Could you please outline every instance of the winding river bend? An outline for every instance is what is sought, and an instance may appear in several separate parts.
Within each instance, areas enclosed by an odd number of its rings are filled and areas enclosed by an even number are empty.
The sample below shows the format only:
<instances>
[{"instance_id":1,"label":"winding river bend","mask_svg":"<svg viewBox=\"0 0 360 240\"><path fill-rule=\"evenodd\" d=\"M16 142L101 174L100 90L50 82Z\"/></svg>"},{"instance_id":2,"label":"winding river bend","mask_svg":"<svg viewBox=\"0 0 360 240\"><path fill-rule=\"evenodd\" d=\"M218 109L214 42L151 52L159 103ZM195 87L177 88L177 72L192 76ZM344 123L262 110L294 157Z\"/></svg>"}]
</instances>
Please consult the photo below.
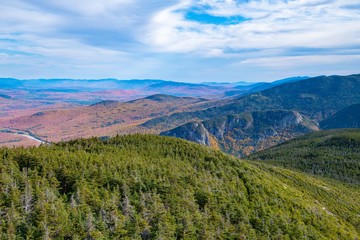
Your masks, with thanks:
<instances>
[{"instance_id":1,"label":"winding river bend","mask_svg":"<svg viewBox=\"0 0 360 240\"><path fill-rule=\"evenodd\" d=\"M42 139L36 135L30 132L31 131L17 129L9 128L3 128L5 129L0 129L0 132L9 133L17 135L23 136L32 140L39 142L43 144L47 144L50 143Z\"/></svg>"}]
</instances>

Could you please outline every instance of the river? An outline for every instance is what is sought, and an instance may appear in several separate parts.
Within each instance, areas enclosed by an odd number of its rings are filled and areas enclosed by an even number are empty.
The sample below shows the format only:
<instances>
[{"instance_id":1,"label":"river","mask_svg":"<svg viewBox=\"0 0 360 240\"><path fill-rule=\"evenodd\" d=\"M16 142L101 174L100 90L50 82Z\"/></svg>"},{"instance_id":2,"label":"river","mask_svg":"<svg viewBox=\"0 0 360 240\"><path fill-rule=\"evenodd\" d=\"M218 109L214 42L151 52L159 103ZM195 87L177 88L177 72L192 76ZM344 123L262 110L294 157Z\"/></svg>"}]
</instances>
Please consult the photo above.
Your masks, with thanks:
<instances>
[{"instance_id":1,"label":"river","mask_svg":"<svg viewBox=\"0 0 360 240\"><path fill-rule=\"evenodd\" d=\"M9 128L4 128L6 129L1 129L0 132L11 133L17 135L23 136L25 137L33 140L44 144L49 142L47 142L45 141L29 131L17 129Z\"/></svg>"}]
</instances>

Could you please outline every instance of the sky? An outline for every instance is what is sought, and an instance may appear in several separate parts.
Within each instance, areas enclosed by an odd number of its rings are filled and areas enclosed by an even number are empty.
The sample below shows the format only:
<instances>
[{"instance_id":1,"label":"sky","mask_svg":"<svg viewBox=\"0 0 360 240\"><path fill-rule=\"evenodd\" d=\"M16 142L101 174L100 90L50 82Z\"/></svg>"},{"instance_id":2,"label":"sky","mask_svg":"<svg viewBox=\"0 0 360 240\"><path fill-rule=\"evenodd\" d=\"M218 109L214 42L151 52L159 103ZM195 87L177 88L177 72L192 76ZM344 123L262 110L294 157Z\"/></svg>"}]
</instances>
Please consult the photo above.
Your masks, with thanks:
<instances>
[{"instance_id":1,"label":"sky","mask_svg":"<svg viewBox=\"0 0 360 240\"><path fill-rule=\"evenodd\" d=\"M88 79L113 78L122 79L159 79L190 82L224 81L228 82L243 81L269 81L295 76L342 75L360 73L360 0L354 0L165 0L0 0L0 77L11 77L23 79L40 78L65 78Z\"/></svg>"}]
</instances>

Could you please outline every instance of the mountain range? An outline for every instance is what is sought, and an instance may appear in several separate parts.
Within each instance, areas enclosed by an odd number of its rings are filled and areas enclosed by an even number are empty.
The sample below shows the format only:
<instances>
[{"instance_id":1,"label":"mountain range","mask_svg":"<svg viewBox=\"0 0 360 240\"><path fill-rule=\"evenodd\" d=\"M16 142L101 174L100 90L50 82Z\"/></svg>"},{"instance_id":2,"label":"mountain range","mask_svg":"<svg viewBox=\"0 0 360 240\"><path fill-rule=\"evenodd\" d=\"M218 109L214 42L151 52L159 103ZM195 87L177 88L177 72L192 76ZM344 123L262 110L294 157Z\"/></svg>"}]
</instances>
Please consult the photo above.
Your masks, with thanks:
<instances>
[{"instance_id":1,"label":"mountain range","mask_svg":"<svg viewBox=\"0 0 360 240\"><path fill-rule=\"evenodd\" d=\"M352 75L348 76L325 76L307 79L283 84L258 92L235 98L223 105L193 112L176 113L169 116L157 118L144 123L144 127L162 126L164 130L161 135L175 136L211 146L218 147L224 151L238 156L242 156L277 144L310 131L316 131L326 123L326 119L336 118L336 112L343 110L354 116L354 120L356 123L356 105L348 110L344 109L360 102L360 75ZM348 119L343 118L335 123L331 128L341 127ZM339 112L340 117L345 115ZM175 123L181 126L174 126Z\"/></svg>"},{"instance_id":2,"label":"mountain range","mask_svg":"<svg viewBox=\"0 0 360 240\"><path fill-rule=\"evenodd\" d=\"M116 79L85 80L65 79L45 79L23 80L4 78L0 78L0 98L10 98L14 100L19 100L40 101L48 103L52 103L65 102L71 104L89 105L104 100L111 100L124 101L133 100L155 94L164 94L178 96L217 98L222 96L227 91L236 90L236 87L243 87L245 84L247 90L241 92L245 92L259 85L255 83L242 83L244 82L219 84L213 83L188 83L151 79L118 80ZM260 85L267 85L267 83L260 83Z\"/></svg>"},{"instance_id":3,"label":"mountain range","mask_svg":"<svg viewBox=\"0 0 360 240\"><path fill-rule=\"evenodd\" d=\"M269 83L203 83L199 84L181 83L159 80L135 80L121 81L112 79L98 80L7 80L2 83L3 94L7 96L0 104L3 111L0 120L0 136L4 139L0 145L24 145L39 144L43 141L54 142L82 137L99 136L105 137L131 133L151 133L178 137L204 144L237 156L245 156L309 132L338 127L357 127L358 117L356 108L360 102L360 75L348 76L321 76L313 78L303 77L290 78ZM144 97L124 102L114 100L113 91L138 91L134 96L129 92L127 93L133 97L141 92ZM22 100L8 92L34 91L43 95L27 95ZM54 88L67 96L62 102L53 101L59 95L50 91ZM228 89L236 89L243 92L229 97L227 93ZM84 105L84 94L92 95L91 104ZM77 102L83 102L81 105L67 102L72 97L78 97ZM96 94L101 94L101 101L93 101ZM41 141L30 141L28 135ZM177 93L178 97L164 93ZM151 95L152 91L162 93ZM123 97L128 94L119 94ZM14 87L11 91L9 85ZM50 102L43 104L44 100ZM351 124L348 119L353 119ZM43 93L49 91L48 95Z\"/></svg>"},{"instance_id":4,"label":"mountain range","mask_svg":"<svg viewBox=\"0 0 360 240\"><path fill-rule=\"evenodd\" d=\"M145 83L138 89L158 89L156 94L145 95L139 98L120 101L108 95L115 91L134 91L127 89L106 89L113 80L101 81L99 88L81 90L80 81L70 81L66 88L45 85L59 83L65 80L40 80L31 88L21 81L3 81L0 99L0 146L21 146L13 148L0 147L0 239L360 239L360 233L360 176L360 132L359 128L360 75L345 76L322 76L314 78L293 78L271 84L259 83L254 86L240 82L235 85L224 83L184 84L164 81ZM163 94L178 90L178 96ZM77 96L82 99L70 100ZM91 96L84 101L83 96Z\"/></svg>"}]
</instances>

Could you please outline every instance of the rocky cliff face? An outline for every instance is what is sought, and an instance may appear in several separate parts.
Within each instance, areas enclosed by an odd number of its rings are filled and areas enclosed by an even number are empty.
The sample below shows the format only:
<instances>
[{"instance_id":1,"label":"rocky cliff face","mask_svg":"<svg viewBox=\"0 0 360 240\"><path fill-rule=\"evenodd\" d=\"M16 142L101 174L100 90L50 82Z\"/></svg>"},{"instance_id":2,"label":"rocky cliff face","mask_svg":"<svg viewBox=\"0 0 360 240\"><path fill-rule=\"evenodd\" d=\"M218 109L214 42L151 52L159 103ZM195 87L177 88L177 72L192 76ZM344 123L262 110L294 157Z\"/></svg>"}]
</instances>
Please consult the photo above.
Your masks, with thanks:
<instances>
[{"instance_id":1,"label":"rocky cliff face","mask_svg":"<svg viewBox=\"0 0 360 240\"><path fill-rule=\"evenodd\" d=\"M184 139L198 143L204 145L211 146L210 137L210 135L207 129L205 128L203 123L199 122L191 122L186 124L172 130L165 132L161 133L161 135L164 135L171 136Z\"/></svg>"},{"instance_id":2,"label":"rocky cliff face","mask_svg":"<svg viewBox=\"0 0 360 240\"><path fill-rule=\"evenodd\" d=\"M217 148L237 156L244 156L256 151L264 149L311 131L318 130L318 126L296 111L280 110L268 111L254 112L235 115L228 115L222 116L201 122L191 122L169 131L161 133L163 135L172 136L181 138Z\"/></svg>"},{"instance_id":3,"label":"rocky cliff face","mask_svg":"<svg viewBox=\"0 0 360 240\"><path fill-rule=\"evenodd\" d=\"M360 102L360 74L348 76L322 76L305 80L283 84L269 89L244 96L234 98L225 104L193 112L176 113L153 122L163 127L163 135L175 136L218 148L236 156L244 156L256 151L264 149L311 131L319 130L319 122L322 128L357 127L358 119L356 106L338 114L333 115L340 110ZM148 121L143 127L151 127ZM178 127L174 129L172 123L176 123ZM325 120L332 116L335 117L326 122Z\"/></svg>"}]
</instances>

